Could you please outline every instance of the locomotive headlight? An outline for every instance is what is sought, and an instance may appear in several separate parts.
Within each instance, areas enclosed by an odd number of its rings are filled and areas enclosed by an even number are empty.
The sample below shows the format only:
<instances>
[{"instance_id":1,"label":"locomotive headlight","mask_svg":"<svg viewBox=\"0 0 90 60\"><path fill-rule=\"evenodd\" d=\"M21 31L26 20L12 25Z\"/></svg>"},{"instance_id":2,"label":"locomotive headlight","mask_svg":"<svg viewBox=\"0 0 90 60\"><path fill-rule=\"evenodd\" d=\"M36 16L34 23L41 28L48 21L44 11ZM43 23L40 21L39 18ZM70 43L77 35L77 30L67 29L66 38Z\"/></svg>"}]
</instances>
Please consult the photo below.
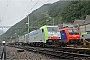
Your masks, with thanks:
<instances>
[{"instance_id":1,"label":"locomotive headlight","mask_svg":"<svg viewBox=\"0 0 90 60\"><path fill-rule=\"evenodd\" d=\"M51 39L51 37L47 37L50 39Z\"/></svg>"},{"instance_id":2,"label":"locomotive headlight","mask_svg":"<svg viewBox=\"0 0 90 60\"><path fill-rule=\"evenodd\" d=\"M70 39L72 39L71 37Z\"/></svg>"},{"instance_id":3,"label":"locomotive headlight","mask_svg":"<svg viewBox=\"0 0 90 60\"><path fill-rule=\"evenodd\" d=\"M52 34L52 36L56 34L52 33L51 36Z\"/></svg>"},{"instance_id":4,"label":"locomotive headlight","mask_svg":"<svg viewBox=\"0 0 90 60\"><path fill-rule=\"evenodd\" d=\"M53 36L53 34L50 35Z\"/></svg>"},{"instance_id":5,"label":"locomotive headlight","mask_svg":"<svg viewBox=\"0 0 90 60\"><path fill-rule=\"evenodd\" d=\"M76 37L75 35L74 37Z\"/></svg>"},{"instance_id":6,"label":"locomotive headlight","mask_svg":"<svg viewBox=\"0 0 90 60\"><path fill-rule=\"evenodd\" d=\"M58 38L61 39L61 37Z\"/></svg>"}]
</instances>

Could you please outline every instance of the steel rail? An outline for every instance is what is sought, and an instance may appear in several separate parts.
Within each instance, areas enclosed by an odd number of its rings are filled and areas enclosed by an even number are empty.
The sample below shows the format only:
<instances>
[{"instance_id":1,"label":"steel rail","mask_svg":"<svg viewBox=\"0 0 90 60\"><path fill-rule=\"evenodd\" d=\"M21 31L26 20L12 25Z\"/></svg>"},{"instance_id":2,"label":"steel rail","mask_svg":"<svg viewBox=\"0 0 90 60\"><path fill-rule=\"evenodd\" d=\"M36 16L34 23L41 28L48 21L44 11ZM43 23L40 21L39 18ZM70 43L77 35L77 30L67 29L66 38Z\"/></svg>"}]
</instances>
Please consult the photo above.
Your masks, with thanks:
<instances>
[{"instance_id":1,"label":"steel rail","mask_svg":"<svg viewBox=\"0 0 90 60\"><path fill-rule=\"evenodd\" d=\"M60 58L69 59L73 59L75 57L90 57L90 54L86 53L86 51L84 50L80 50L69 48L71 49L67 48L69 49L65 48L59 48L61 47L57 48L45 48L37 47L23 46L16 46L16 48L18 48L26 50L30 52L40 53L41 54L45 54L51 56L57 57ZM82 52L82 53L81 54L81 52Z\"/></svg>"}]
</instances>

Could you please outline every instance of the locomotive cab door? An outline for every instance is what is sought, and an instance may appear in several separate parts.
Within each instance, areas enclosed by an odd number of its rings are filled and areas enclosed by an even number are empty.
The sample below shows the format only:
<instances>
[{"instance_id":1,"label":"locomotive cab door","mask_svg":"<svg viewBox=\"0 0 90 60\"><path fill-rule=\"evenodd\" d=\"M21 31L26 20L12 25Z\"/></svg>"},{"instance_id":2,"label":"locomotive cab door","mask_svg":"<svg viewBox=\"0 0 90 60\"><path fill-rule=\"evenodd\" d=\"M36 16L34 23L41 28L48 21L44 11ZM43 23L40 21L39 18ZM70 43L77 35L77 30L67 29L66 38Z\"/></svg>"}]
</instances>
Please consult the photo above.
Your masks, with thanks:
<instances>
[{"instance_id":1,"label":"locomotive cab door","mask_svg":"<svg viewBox=\"0 0 90 60\"><path fill-rule=\"evenodd\" d=\"M66 42L67 38L67 36L65 30L61 30L60 32L61 34L61 38L63 42Z\"/></svg>"}]
</instances>

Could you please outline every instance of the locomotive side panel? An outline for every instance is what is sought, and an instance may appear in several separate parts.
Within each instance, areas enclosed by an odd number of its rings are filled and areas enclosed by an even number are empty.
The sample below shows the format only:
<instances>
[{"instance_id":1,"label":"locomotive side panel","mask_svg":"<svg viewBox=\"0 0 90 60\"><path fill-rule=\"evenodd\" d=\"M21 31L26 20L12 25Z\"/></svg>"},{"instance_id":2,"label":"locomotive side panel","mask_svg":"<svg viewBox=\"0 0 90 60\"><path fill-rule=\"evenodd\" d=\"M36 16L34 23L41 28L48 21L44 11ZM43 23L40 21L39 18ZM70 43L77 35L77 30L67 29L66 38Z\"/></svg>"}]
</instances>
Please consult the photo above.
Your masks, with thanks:
<instances>
[{"instance_id":1,"label":"locomotive side panel","mask_svg":"<svg viewBox=\"0 0 90 60\"><path fill-rule=\"evenodd\" d=\"M29 33L29 43L34 42L44 42L45 38L43 29L37 29L39 30L35 30Z\"/></svg>"},{"instance_id":2,"label":"locomotive side panel","mask_svg":"<svg viewBox=\"0 0 90 60\"><path fill-rule=\"evenodd\" d=\"M60 41L66 43L67 39L67 35L65 31L66 30L60 30L61 38L62 40Z\"/></svg>"}]
</instances>

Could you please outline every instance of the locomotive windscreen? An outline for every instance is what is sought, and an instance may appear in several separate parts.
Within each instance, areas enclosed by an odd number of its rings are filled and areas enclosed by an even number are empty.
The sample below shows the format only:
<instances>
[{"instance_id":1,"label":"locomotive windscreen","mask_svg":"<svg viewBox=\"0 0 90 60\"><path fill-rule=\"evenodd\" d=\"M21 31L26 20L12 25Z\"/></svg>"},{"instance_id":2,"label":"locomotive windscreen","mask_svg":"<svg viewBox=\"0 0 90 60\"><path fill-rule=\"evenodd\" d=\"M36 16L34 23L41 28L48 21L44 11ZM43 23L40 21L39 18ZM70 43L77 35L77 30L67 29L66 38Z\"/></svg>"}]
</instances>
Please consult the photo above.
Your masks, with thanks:
<instances>
[{"instance_id":1,"label":"locomotive windscreen","mask_svg":"<svg viewBox=\"0 0 90 60\"><path fill-rule=\"evenodd\" d=\"M59 31L58 27L47 27L48 32L59 32Z\"/></svg>"},{"instance_id":2,"label":"locomotive windscreen","mask_svg":"<svg viewBox=\"0 0 90 60\"><path fill-rule=\"evenodd\" d=\"M76 30L73 30L74 33L78 33L78 30L74 29Z\"/></svg>"},{"instance_id":3,"label":"locomotive windscreen","mask_svg":"<svg viewBox=\"0 0 90 60\"><path fill-rule=\"evenodd\" d=\"M74 29L69 29L68 32L69 30L69 34L79 34L78 30Z\"/></svg>"}]
</instances>

